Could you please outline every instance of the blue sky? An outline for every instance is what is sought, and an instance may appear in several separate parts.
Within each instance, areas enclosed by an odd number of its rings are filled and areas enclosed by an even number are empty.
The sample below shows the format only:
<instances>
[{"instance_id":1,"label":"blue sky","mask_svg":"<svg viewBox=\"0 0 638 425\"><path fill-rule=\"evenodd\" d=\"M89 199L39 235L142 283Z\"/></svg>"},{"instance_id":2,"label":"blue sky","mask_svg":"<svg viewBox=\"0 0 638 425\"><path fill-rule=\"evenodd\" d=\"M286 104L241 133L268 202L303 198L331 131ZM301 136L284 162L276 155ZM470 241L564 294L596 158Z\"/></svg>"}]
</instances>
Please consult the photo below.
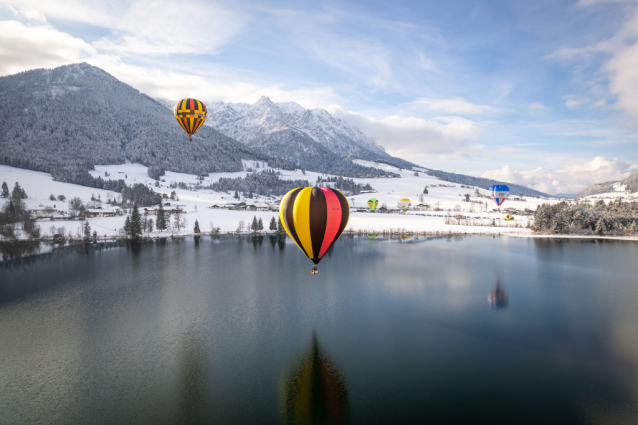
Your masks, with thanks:
<instances>
[{"instance_id":1,"label":"blue sky","mask_svg":"<svg viewBox=\"0 0 638 425\"><path fill-rule=\"evenodd\" d=\"M207 101L255 102L263 94L276 101L295 101L306 107L322 107L375 138L387 151L427 167L520 183L551 193L576 192L592 183L623 178L638 170L638 2L598 0L515 2L498 1L330 2L244 2L101 0L86 2L74 0L25 0L0 3L0 75L82 61L95 64L151 96L175 99L191 95Z\"/></svg>"}]
</instances>

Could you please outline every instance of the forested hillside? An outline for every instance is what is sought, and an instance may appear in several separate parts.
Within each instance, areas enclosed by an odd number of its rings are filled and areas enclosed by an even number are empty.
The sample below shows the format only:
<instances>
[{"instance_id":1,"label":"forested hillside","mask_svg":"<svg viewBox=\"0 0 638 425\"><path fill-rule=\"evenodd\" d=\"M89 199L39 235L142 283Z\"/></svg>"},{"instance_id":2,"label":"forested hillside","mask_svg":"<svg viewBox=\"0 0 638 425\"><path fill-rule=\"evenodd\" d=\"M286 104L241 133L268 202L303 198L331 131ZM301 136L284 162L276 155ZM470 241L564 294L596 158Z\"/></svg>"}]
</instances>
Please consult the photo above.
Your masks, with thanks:
<instances>
[{"instance_id":1,"label":"forested hillside","mask_svg":"<svg viewBox=\"0 0 638 425\"><path fill-rule=\"evenodd\" d=\"M638 192L638 173L634 173L625 179L620 181L614 181L596 184L589 187L585 189L576 196L578 198L604 193L609 193L615 191L614 185L624 186L624 190L628 191L629 193L633 193Z\"/></svg>"},{"instance_id":2,"label":"forested hillside","mask_svg":"<svg viewBox=\"0 0 638 425\"><path fill-rule=\"evenodd\" d=\"M427 173L436 177L442 180L471 186L475 186L487 189L492 185L505 184L510 188L510 192L512 196L522 195L527 196L534 196L551 197L552 195L547 194L521 185L488 179L484 178L452 173L436 170L432 170L428 169Z\"/></svg>"},{"instance_id":3,"label":"forested hillside","mask_svg":"<svg viewBox=\"0 0 638 425\"><path fill-rule=\"evenodd\" d=\"M191 143L164 106L99 69L86 64L76 64L49 70L34 70L0 78L0 145L3 155L2 162L8 165L49 172L64 179L86 177L85 171L92 168L94 164L118 164L128 160L146 165L158 165L167 170L198 174L220 171L238 171L242 169L241 159L266 159L264 156L208 127L202 128Z\"/></svg>"}]
</instances>

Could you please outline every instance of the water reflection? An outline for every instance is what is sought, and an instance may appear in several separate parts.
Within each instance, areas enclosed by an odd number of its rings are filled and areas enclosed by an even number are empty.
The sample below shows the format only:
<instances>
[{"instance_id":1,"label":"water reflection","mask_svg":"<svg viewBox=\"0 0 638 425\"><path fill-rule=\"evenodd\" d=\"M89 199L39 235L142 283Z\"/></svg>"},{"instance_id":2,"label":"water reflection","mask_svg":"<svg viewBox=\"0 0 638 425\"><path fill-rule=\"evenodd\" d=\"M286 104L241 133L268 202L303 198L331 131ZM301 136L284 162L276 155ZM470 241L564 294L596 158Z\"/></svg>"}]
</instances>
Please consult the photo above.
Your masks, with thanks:
<instances>
[{"instance_id":1,"label":"water reflection","mask_svg":"<svg viewBox=\"0 0 638 425\"><path fill-rule=\"evenodd\" d=\"M504 290L499 281L497 283L488 296L488 300L491 305L495 308L503 308L507 307L508 303L508 298Z\"/></svg>"},{"instance_id":2,"label":"water reflection","mask_svg":"<svg viewBox=\"0 0 638 425\"><path fill-rule=\"evenodd\" d=\"M179 409L180 423L190 424L207 423L206 418L207 414L206 409L209 404L209 400L210 396L207 390L207 383L209 379L206 369L206 351L204 347L203 334L192 326L185 331L183 338L183 346L181 370L181 377L179 399Z\"/></svg>"},{"instance_id":3,"label":"water reflection","mask_svg":"<svg viewBox=\"0 0 638 425\"><path fill-rule=\"evenodd\" d=\"M5 243L7 242L0 243L0 252L2 256L2 261L6 262L12 260L19 259L25 256L31 256L40 253L40 242L24 241L17 241Z\"/></svg>"},{"instance_id":4,"label":"water reflection","mask_svg":"<svg viewBox=\"0 0 638 425\"><path fill-rule=\"evenodd\" d=\"M264 237L261 235L251 236L253 246L254 248L261 247L263 243Z\"/></svg>"},{"instance_id":5,"label":"water reflection","mask_svg":"<svg viewBox=\"0 0 638 425\"><path fill-rule=\"evenodd\" d=\"M349 397L346 380L343 374L326 355L318 342L316 334L313 333L311 345L306 352L283 377L280 389L280 398L283 420L284 424L342 424L348 421L350 412Z\"/></svg>"}]
</instances>

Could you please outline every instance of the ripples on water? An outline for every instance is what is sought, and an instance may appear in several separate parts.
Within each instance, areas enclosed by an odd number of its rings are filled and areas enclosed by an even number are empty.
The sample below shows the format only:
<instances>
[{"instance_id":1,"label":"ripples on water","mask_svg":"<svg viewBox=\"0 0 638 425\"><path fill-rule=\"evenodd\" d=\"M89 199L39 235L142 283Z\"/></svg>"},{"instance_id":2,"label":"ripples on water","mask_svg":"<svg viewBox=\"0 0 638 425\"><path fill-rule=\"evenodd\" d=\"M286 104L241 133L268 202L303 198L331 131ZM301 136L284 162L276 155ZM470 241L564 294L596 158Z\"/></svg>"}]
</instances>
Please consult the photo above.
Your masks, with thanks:
<instances>
[{"instance_id":1,"label":"ripples on water","mask_svg":"<svg viewBox=\"0 0 638 425\"><path fill-rule=\"evenodd\" d=\"M638 243L604 241L542 240L488 236L398 239L343 237L319 266L320 275L310 275L311 264L290 241L267 236L164 240L135 247L120 243L55 247L30 243L0 246L0 424L49 423L499 423L638 423L638 308L637 271Z\"/></svg>"}]
</instances>

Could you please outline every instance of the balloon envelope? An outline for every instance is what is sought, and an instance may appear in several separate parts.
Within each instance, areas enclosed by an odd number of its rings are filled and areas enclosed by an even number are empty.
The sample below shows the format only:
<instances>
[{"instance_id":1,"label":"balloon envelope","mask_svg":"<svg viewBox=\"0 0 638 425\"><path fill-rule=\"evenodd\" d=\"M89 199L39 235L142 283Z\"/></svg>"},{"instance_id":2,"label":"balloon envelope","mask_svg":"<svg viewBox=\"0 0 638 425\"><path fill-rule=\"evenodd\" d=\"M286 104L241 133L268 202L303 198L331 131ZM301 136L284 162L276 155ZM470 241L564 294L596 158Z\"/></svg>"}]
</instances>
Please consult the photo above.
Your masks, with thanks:
<instances>
[{"instance_id":1,"label":"balloon envelope","mask_svg":"<svg viewBox=\"0 0 638 425\"><path fill-rule=\"evenodd\" d=\"M404 212L408 210L411 205L411 200L406 198L402 198L404 199L400 199L398 203L398 207Z\"/></svg>"},{"instance_id":2,"label":"balloon envelope","mask_svg":"<svg viewBox=\"0 0 638 425\"><path fill-rule=\"evenodd\" d=\"M279 212L281 221L287 233L303 253L317 265L324 255L340 236L348 223L350 210L349 204L345 196L337 190L323 187L294 188L282 198Z\"/></svg>"},{"instance_id":3,"label":"balloon envelope","mask_svg":"<svg viewBox=\"0 0 638 425\"><path fill-rule=\"evenodd\" d=\"M501 206L503 203L509 196L510 191L508 186L504 185L492 185L489 189L491 197L498 206Z\"/></svg>"},{"instance_id":4,"label":"balloon envelope","mask_svg":"<svg viewBox=\"0 0 638 425\"><path fill-rule=\"evenodd\" d=\"M367 204L371 211L375 211L375 210L378 205L379 201L375 198L372 198L367 201Z\"/></svg>"},{"instance_id":5,"label":"balloon envelope","mask_svg":"<svg viewBox=\"0 0 638 425\"><path fill-rule=\"evenodd\" d=\"M187 99L183 99L176 103L174 107L174 114L175 118L185 132L189 135L189 139L192 140L192 135L195 134L204 123L207 116L207 108L202 102L196 99L188 98Z\"/></svg>"}]
</instances>

